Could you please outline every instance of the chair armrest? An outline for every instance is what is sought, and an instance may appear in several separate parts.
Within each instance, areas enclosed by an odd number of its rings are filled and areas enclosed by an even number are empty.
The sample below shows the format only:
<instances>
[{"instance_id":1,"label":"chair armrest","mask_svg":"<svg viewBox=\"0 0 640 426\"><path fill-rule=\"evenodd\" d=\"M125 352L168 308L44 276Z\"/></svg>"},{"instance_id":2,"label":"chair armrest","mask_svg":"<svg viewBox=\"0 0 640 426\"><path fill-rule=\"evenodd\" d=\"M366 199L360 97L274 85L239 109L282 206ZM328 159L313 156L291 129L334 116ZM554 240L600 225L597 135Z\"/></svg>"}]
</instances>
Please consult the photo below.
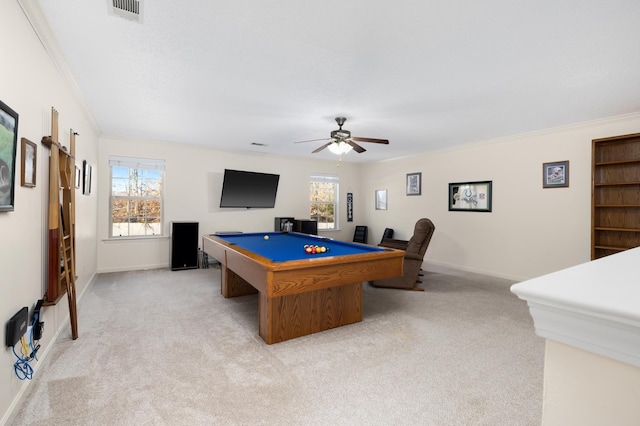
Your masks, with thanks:
<instances>
[{"instance_id":1,"label":"chair armrest","mask_svg":"<svg viewBox=\"0 0 640 426\"><path fill-rule=\"evenodd\" d=\"M379 245L379 246L397 249L402 250L406 250L406 249L408 245L408 241L402 240L385 238L382 241Z\"/></svg>"}]
</instances>

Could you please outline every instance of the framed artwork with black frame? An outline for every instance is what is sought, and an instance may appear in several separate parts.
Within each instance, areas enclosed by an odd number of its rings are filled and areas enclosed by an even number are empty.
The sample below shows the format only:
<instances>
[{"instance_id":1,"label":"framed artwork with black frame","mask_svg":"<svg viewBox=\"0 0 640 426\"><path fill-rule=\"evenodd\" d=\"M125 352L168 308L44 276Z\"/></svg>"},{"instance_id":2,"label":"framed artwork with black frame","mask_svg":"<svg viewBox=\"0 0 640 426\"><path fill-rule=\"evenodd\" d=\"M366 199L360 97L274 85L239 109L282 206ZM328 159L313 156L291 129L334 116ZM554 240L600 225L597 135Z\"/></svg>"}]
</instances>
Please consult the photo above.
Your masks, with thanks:
<instances>
[{"instance_id":1,"label":"framed artwork with black frame","mask_svg":"<svg viewBox=\"0 0 640 426\"><path fill-rule=\"evenodd\" d=\"M91 193L92 168L92 166L85 160L83 160L83 172L84 176L83 183L83 194L86 195L90 195Z\"/></svg>"},{"instance_id":2,"label":"framed artwork with black frame","mask_svg":"<svg viewBox=\"0 0 640 426\"><path fill-rule=\"evenodd\" d=\"M406 195L409 196L421 195L421 172L417 172L415 173L408 173L406 176Z\"/></svg>"},{"instance_id":3,"label":"framed artwork with black frame","mask_svg":"<svg viewBox=\"0 0 640 426\"><path fill-rule=\"evenodd\" d=\"M13 211L15 207L14 205L15 195L15 172L18 126L18 114L12 109L0 100L0 211Z\"/></svg>"},{"instance_id":4,"label":"framed artwork with black frame","mask_svg":"<svg viewBox=\"0 0 640 426\"><path fill-rule=\"evenodd\" d=\"M21 174L21 186L26 187L36 187L36 176L37 154L37 145L25 138L21 138L21 159L22 163Z\"/></svg>"},{"instance_id":5,"label":"framed artwork with black frame","mask_svg":"<svg viewBox=\"0 0 640 426\"><path fill-rule=\"evenodd\" d=\"M543 188L548 188L569 187L569 161L561 161L559 162L555 162L543 163Z\"/></svg>"},{"instance_id":6,"label":"framed artwork with black frame","mask_svg":"<svg viewBox=\"0 0 640 426\"><path fill-rule=\"evenodd\" d=\"M471 182L449 183L449 211L492 212L492 181L478 181L476 182Z\"/></svg>"}]
</instances>

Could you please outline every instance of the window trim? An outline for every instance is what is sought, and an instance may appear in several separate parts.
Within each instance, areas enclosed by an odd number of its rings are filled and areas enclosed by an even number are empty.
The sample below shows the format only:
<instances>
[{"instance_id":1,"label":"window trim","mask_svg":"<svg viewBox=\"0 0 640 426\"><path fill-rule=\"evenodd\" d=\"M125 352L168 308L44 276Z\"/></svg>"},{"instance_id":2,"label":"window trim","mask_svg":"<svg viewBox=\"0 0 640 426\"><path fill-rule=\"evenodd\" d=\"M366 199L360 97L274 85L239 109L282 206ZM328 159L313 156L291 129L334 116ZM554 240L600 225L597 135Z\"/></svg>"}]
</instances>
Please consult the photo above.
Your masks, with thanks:
<instances>
[{"instance_id":1,"label":"window trim","mask_svg":"<svg viewBox=\"0 0 640 426\"><path fill-rule=\"evenodd\" d=\"M109 155L109 183L110 187L109 196L109 223L108 236L107 240L111 241L134 240L168 238L164 231L164 218L165 214L164 203L165 171L165 160L157 159L133 157L115 156ZM160 198L160 233L153 235L113 235L113 198L120 199L154 200ZM159 197L123 196L113 196L113 167L122 167L149 170L154 170L161 171L162 180Z\"/></svg>"},{"instance_id":2,"label":"window trim","mask_svg":"<svg viewBox=\"0 0 640 426\"><path fill-rule=\"evenodd\" d=\"M340 188L339 175L324 173L311 173L309 182L330 183L335 185L335 191L333 203L334 209L334 228L322 228L318 227L318 232L334 232L340 230L340 220L339 216L340 208ZM311 199L311 194L310 194L309 203L309 208L311 208L311 204L315 204ZM309 216L311 219L311 210L309 210ZM326 204L330 204L330 202L321 202Z\"/></svg>"}]
</instances>

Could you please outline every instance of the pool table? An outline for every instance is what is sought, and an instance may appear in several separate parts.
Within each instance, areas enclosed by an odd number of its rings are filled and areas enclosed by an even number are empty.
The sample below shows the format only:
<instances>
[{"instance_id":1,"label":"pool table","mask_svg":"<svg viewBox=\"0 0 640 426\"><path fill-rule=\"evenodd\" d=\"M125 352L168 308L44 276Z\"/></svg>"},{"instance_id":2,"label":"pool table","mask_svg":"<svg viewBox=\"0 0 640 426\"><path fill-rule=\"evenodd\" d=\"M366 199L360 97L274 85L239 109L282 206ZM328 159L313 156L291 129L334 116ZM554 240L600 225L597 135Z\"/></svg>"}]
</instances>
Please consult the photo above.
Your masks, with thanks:
<instances>
[{"instance_id":1,"label":"pool table","mask_svg":"<svg viewBox=\"0 0 640 426\"><path fill-rule=\"evenodd\" d=\"M362 320L362 282L402 275L404 251L341 241L306 234L287 232L264 232L203 236L203 251L221 263L221 293L225 298L258 293L259 313L259 334L267 344L271 344L360 321ZM329 250L323 253L307 254L304 249L304 245L323 246Z\"/></svg>"}]
</instances>

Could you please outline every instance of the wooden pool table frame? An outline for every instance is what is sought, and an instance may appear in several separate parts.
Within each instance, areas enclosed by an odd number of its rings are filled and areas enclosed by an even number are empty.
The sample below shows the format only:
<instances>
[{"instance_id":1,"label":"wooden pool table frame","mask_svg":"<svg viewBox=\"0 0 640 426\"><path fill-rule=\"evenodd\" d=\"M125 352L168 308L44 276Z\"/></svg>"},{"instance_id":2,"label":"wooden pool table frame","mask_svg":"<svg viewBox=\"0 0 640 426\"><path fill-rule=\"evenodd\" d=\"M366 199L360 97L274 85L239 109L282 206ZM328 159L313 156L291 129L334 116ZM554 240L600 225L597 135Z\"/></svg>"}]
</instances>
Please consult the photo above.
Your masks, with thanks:
<instances>
[{"instance_id":1,"label":"wooden pool table frame","mask_svg":"<svg viewBox=\"0 0 640 426\"><path fill-rule=\"evenodd\" d=\"M203 237L203 250L221 263L221 294L226 298L259 293L259 334L266 343L270 344L357 322L362 321L362 283L366 281L397 276L402 274L404 251L392 249L350 255L312 258L280 262L276 262L227 242L223 239L212 235Z\"/></svg>"}]
</instances>

